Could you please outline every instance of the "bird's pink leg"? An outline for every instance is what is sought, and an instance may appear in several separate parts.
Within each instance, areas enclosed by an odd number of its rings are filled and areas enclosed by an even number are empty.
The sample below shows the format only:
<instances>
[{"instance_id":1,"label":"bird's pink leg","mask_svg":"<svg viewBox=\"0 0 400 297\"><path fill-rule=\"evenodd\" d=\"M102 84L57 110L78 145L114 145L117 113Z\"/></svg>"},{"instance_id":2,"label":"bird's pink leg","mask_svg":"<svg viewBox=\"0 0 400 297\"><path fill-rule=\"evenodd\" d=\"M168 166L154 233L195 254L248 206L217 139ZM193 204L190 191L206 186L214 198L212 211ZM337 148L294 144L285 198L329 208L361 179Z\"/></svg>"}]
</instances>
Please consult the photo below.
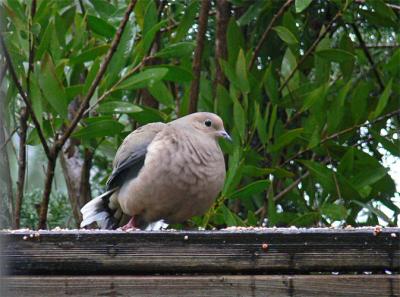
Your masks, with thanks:
<instances>
[{"instance_id":1,"label":"bird's pink leg","mask_svg":"<svg viewBox=\"0 0 400 297\"><path fill-rule=\"evenodd\" d=\"M136 225L136 223L135 216L132 216L128 223L120 228L124 231L126 231L131 229L135 230L138 229Z\"/></svg>"}]
</instances>

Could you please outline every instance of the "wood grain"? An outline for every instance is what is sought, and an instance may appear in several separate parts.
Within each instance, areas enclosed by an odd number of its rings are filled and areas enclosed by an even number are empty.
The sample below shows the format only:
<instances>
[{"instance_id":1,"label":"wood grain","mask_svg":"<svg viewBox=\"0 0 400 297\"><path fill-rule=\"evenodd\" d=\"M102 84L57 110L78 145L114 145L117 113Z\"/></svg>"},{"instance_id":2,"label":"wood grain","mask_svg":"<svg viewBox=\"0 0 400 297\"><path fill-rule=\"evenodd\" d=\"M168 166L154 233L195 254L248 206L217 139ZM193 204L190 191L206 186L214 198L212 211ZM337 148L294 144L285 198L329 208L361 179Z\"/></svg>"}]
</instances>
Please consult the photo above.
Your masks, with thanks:
<instances>
[{"instance_id":1,"label":"wood grain","mask_svg":"<svg viewBox=\"0 0 400 297\"><path fill-rule=\"evenodd\" d=\"M290 276L286 275L226 275L222 276L79 276L13 276L6 279L7 284L5 292L8 297L31 297L41 296L46 297L71 296L150 296L158 296L162 297L173 296L189 296L193 297L214 296L228 297L237 296L259 296L278 297L283 296L309 297L316 296L337 297L360 296L393 297L400 296L400 279L398 275L311 275L307 276L301 275Z\"/></svg>"},{"instance_id":2,"label":"wood grain","mask_svg":"<svg viewBox=\"0 0 400 297\"><path fill-rule=\"evenodd\" d=\"M343 272L383 271L400 272L400 228L384 228L380 234L374 236L373 229L336 230L326 229L268 229L260 231L243 231L239 232L221 231L195 231L131 232L79 231L61 232L41 231L37 237L31 232L0 232L0 240L4 240L4 248L0 253L9 273L22 275L35 274L62 274L76 275L99 274L117 275L124 274L178 273L247 273L256 274L326 272L338 271Z\"/></svg>"}]
</instances>

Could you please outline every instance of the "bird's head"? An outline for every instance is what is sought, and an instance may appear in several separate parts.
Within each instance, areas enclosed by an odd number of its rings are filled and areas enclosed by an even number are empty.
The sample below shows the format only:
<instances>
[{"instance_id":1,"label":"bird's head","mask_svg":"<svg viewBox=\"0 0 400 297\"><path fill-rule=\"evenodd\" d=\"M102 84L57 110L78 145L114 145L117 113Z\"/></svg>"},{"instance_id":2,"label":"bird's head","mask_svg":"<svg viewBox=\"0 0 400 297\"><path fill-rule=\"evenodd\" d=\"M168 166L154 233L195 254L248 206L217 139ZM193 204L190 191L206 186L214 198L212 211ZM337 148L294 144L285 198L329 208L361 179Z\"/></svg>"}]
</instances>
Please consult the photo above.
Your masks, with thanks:
<instances>
[{"instance_id":1,"label":"bird's head","mask_svg":"<svg viewBox=\"0 0 400 297\"><path fill-rule=\"evenodd\" d=\"M195 130L208 135L212 137L217 140L219 138L224 138L231 141L230 135L225 131L222 119L217 115L213 113L205 112L197 112L184 117L182 120L187 121Z\"/></svg>"}]
</instances>

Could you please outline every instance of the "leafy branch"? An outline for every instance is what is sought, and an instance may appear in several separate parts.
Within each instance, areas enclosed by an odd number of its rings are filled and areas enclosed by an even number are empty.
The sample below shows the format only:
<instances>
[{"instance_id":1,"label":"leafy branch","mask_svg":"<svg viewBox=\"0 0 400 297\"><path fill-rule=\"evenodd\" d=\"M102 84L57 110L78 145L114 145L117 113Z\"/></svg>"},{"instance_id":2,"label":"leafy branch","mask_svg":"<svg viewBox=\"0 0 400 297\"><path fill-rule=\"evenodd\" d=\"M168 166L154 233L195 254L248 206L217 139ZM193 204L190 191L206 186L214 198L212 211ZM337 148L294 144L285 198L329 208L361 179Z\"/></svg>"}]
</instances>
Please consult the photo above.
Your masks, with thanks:
<instances>
[{"instance_id":1,"label":"leafy branch","mask_svg":"<svg viewBox=\"0 0 400 297\"><path fill-rule=\"evenodd\" d=\"M88 104L106 71L109 64L120 42L122 34L128 22L131 13L136 3L136 0L131 0L126 10L123 18L116 33L114 38L103 62L85 97L81 102L78 110L74 118L61 137L55 142L50 151L50 157L48 161L46 172L46 177L43 196L40 209L39 222L38 228L42 229L46 228L47 215L52 183L54 176L55 165L58 154L77 126L80 121L83 117Z\"/></svg>"},{"instance_id":2,"label":"leafy branch","mask_svg":"<svg viewBox=\"0 0 400 297\"><path fill-rule=\"evenodd\" d=\"M34 114L32 105L29 99L23 89L18 79L18 76L13 65L11 57L6 47L3 36L0 33L0 42L6 61L9 72L14 83L17 89L25 104L34 124L36 130L45 153L48 158L51 158L50 149L47 143L42 130L40 126L39 122L35 114Z\"/></svg>"},{"instance_id":3,"label":"leafy branch","mask_svg":"<svg viewBox=\"0 0 400 297\"><path fill-rule=\"evenodd\" d=\"M250 71L254 65L256 59L257 59L259 52L272 28L278 18L282 16L286 9L292 4L293 0L287 0L273 17L270 22L263 34L254 51L248 67Z\"/></svg>"},{"instance_id":4,"label":"leafy branch","mask_svg":"<svg viewBox=\"0 0 400 297\"><path fill-rule=\"evenodd\" d=\"M334 17L328 24L325 29L323 33L318 36L318 37L308 49L296 65L289 74L286 79L282 84L279 90L281 92L288 84L295 74L298 69L313 52L318 45L322 40L329 32L332 26L338 19L341 15L342 13L339 11Z\"/></svg>"}]
</instances>

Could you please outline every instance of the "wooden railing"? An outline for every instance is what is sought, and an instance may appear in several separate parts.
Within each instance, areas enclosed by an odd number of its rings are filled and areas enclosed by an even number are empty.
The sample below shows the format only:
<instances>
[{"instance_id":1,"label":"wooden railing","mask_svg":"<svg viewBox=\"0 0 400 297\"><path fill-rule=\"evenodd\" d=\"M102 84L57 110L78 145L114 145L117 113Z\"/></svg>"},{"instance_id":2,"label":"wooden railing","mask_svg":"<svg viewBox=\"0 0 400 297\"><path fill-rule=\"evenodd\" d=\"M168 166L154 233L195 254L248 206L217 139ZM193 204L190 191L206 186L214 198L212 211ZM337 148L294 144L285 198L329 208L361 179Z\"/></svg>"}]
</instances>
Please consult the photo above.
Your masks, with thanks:
<instances>
[{"instance_id":1,"label":"wooden railing","mask_svg":"<svg viewBox=\"0 0 400 297\"><path fill-rule=\"evenodd\" d=\"M0 232L0 238L3 243L1 259L8 274L2 278L6 285L5 296L190 296L378 296L400 296L400 228L388 228L381 229L368 228L343 230L331 229L302 229L265 228L252 230L218 231L173 231L151 232L85 231L28 231Z\"/></svg>"}]
</instances>

